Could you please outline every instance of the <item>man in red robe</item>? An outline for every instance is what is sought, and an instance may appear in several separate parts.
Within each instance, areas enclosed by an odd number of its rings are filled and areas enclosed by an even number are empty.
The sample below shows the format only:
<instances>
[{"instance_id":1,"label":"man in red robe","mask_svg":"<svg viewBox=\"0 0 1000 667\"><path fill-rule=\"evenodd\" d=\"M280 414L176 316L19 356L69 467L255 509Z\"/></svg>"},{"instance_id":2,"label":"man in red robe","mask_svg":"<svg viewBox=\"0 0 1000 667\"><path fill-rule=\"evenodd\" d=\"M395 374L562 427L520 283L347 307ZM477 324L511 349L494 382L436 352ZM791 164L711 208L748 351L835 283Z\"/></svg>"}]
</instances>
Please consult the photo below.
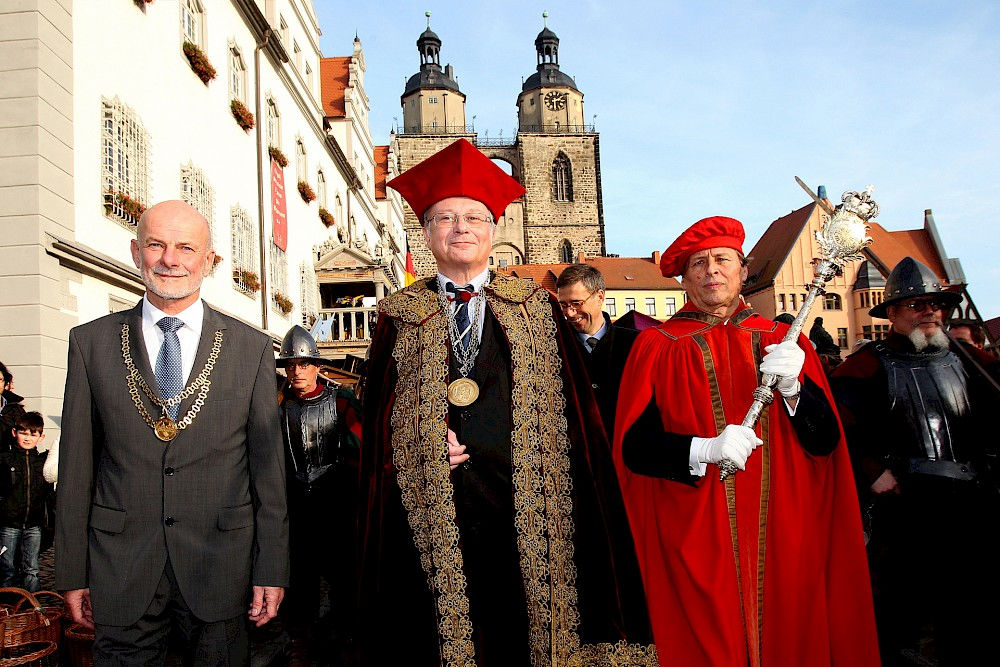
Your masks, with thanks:
<instances>
[{"instance_id":1,"label":"man in red robe","mask_svg":"<svg viewBox=\"0 0 1000 667\"><path fill-rule=\"evenodd\" d=\"M436 261L437 276L417 281L381 301L367 368L361 456L361 514L360 656L362 665L486 667L654 666L657 661L631 536L600 416L573 335L551 295L535 283L488 271L495 221L524 189L467 141L459 140L388 183L404 196L424 225L424 237Z\"/></svg>"},{"instance_id":2,"label":"man in red robe","mask_svg":"<svg viewBox=\"0 0 1000 667\"><path fill-rule=\"evenodd\" d=\"M680 275L690 301L667 322L640 334L625 369L617 415L614 455L641 566L658 652L664 665L720 667L861 666L880 664L859 511L848 455L821 364L807 338L781 343L788 326L759 317L739 296L747 274L742 223L731 218L711 217L694 224L664 252L660 267L665 276ZM755 430L741 425L763 371L778 376L774 402L765 410ZM723 459L733 460L740 470L721 482L717 465Z\"/></svg>"}]
</instances>

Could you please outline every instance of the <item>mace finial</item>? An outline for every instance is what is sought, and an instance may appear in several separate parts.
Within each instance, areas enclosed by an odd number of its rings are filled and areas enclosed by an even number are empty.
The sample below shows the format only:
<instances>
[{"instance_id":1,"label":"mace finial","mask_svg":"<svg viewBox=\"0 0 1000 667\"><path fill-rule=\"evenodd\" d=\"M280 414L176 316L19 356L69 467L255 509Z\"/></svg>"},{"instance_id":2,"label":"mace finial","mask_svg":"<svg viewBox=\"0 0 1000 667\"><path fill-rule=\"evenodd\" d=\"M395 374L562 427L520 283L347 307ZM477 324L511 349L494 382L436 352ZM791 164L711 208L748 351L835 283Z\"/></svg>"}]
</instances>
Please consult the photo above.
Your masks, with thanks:
<instances>
[{"instance_id":1,"label":"mace finial","mask_svg":"<svg viewBox=\"0 0 1000 667\"><path fill-rule=\"evenodd\" d=\"M430 22L431 12L429 11L425 11L425 16L427 20L427 27L429 30L430 26Z\"/></svg>"},{"instance_id":2,"label":"mace finial","mask_svg":"<svg viewBox=\"0 0 1000 667\"><path fill-rule=\"evenodd\" d=\"M549 15L547 11L543 11L542 15L543 19L543 27L547 29L547 19Z\"/></svg>"}]
</instances>

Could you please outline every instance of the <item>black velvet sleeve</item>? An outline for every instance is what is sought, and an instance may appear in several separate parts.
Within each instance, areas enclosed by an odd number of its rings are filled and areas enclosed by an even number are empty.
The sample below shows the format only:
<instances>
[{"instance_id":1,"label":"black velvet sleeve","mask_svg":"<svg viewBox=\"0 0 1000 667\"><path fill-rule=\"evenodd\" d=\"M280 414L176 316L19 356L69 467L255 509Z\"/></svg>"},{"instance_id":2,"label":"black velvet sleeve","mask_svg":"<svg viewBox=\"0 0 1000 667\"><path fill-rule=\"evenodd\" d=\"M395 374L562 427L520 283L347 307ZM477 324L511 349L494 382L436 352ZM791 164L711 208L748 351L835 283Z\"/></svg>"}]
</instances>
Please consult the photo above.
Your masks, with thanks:
<instances>
[{"instance_id":1,"label":"black velvet sleeve","mask_svg":"<svg viewBox=\"0 0 1000 667\"><path fill-rule=\"evenodd\" d=\"M654 395L640 417L630 426L623 439L622 446L622 455L625 465L634 473L671 480L693 485L701 478L691 474L689 466L689 457L692 435L683 435L668 432L664 430L659 410Z\"/></svg>"},{"instance_id":2,"label":"black velvet sleeve","mask_svg":"<svg viewBox=\"0 0 1000 667\"><path fill-rule=\"evenodd\" d=\"M834 450L839 440L840 434L835 413L822 390L813 380L806 376L802 385L795 413L790 418L800 444L807 453L816 456L828 455Z\"/></svg>"}]
</instances>

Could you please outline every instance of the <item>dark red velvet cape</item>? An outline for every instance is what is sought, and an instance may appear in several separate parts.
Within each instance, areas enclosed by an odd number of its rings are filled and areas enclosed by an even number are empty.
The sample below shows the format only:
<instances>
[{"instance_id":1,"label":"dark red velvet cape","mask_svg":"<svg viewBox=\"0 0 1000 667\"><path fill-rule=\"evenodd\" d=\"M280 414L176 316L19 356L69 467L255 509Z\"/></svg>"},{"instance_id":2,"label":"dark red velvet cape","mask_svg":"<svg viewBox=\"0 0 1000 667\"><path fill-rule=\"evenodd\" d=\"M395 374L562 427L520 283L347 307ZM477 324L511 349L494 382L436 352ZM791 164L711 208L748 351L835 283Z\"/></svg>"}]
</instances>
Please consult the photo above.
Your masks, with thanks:
<instances>
[{"instance_id":1,"label":"dark red velvet cape","mask_svg":"<svg viewBox=\"0 0 1000 667\"><path fill-rule=\"evenodd\" d=\"M401 499L393 457L391 416L399 394L397 365L393 355L401 322L382 312L369 353L363 411L361 467L360 555L361 571L359 598L362 665L398 664L421 665L451 664L441 656L434 598L428 586ZM579 633L582 644L642 646L647 660L656 660L652 655L652 640L639 570L610 451L574 336L562 317L553 298L549 297L548 317L552 318L559 346L572 484L574 535L574 560L577 570ZM413 294L426 289L424 280L405 289ZM477 654L477 665L491 664L488 656Z\"/></svg>"},{"instance_id":2,"label":"dark red velvet cape","mask_svg":"<svg viewBox=\"0 0 1000 667\"><path fill-rule=\"evenodd\" d=\"M735 315L728 323L697 312L689 303L674 319L640 334L626 366L618 405L614 455L637 548L661 664L716 667L864 666L880 664L859 509L843 436L831 456L813 457L802 450L780 397L767 410L756 430L765 442L734 477L735 529L731 524L726 484L720 481L714 464L695 486L637 474L626 468L620 455L623 436L655 396L666 432L714 437L725 424L741 424L758 383L757 366L765 345L779 342L788 328L754 314ZM806 355L804 371L833 401L818 358L805 336L798 340ZM710 376L718 386L715 414ZM705 356L710 359L711 373L706 370Z\"/></svg>"}]
</instances>

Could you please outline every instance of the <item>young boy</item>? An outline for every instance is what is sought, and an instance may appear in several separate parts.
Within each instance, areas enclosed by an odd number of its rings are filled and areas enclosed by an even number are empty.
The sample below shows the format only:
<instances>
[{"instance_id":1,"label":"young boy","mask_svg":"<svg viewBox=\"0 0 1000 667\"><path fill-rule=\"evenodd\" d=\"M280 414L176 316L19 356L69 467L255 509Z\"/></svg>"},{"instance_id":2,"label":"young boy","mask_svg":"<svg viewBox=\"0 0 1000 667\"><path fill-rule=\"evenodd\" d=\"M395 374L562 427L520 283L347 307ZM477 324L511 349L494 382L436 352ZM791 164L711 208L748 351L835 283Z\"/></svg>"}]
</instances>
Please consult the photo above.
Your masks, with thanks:
<instances>
[{"instance_id":1,"label":"young boy","mask_svg":"<svg viewBox=\"0 0 1000 667\"><path fill-rule=\"evenodd\" d=\"M40 545L47 512L47 504L53 491L53 485L45 481L43 473L47 452L39 452L36 447L44 438L44 420L39 412L27 412L16 419L12 433L17 445L13 450L0 453L0 547L7 547L0 557L0 587L19 586L33 593L40 589L38 576Z\"/></svg>"}]
</instances>

